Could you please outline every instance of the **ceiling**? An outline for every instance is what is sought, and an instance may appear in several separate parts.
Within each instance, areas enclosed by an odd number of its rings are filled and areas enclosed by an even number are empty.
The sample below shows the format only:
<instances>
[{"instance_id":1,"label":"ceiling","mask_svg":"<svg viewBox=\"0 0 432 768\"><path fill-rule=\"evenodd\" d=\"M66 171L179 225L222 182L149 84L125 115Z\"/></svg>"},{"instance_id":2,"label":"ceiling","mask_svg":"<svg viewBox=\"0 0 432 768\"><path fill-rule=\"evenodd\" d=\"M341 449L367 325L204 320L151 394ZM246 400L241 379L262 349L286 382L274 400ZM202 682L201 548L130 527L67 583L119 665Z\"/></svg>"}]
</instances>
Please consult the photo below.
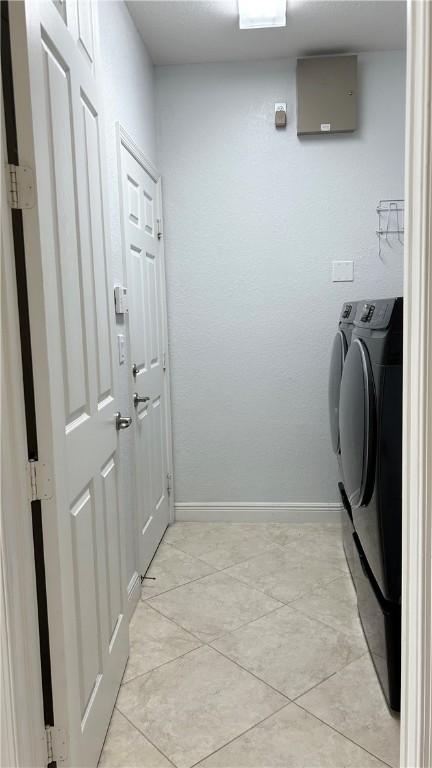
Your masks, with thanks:
<instances>
[{"instance_id":1,"label":"ceiling","mask_svg":"<svg viewBox=\"0 0 432 768\"><path fill-rule=\"evenodd\" d=\"M397 49L405 48L405 30L406 2L397 0L287 0L287 24L285 28L240 30L238 24L237 0L127 0L128 7L155 65L278 58L290 56Z\"/></svg>"}]
</instances>

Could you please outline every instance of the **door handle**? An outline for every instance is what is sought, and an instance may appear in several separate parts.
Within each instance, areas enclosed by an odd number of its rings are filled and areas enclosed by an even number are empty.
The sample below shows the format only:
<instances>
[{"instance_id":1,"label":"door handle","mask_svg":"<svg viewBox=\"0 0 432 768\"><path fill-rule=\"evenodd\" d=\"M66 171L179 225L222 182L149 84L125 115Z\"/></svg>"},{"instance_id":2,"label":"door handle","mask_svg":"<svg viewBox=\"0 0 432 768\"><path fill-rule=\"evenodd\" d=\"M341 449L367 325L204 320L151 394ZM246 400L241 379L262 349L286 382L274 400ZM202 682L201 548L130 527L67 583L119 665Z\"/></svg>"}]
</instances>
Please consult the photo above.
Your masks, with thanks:
<instances>
[{"instance_id":1,"label":"door handle","mask_svg":"<svg viewBox=\"0 0 432 768\"><path fill-rule=\"evenodd\" d=\"M133 402L135 407L137 407L139 403L144 403L149 401L150 397L147 396L141 397L136 391L133 395Z\"/></svg>"},{"instance_id":2,"label":"door handle","mask_svg":"<svg viewBox=\"0 0 432 768\"><path fill-rule=\"evenodd\" d=\"M132 417L123 417L120 412L115 413L116 420L115 422L117 431L122 430L127 428L131 425L132 421Z\"/></svg>"}]
</instances>

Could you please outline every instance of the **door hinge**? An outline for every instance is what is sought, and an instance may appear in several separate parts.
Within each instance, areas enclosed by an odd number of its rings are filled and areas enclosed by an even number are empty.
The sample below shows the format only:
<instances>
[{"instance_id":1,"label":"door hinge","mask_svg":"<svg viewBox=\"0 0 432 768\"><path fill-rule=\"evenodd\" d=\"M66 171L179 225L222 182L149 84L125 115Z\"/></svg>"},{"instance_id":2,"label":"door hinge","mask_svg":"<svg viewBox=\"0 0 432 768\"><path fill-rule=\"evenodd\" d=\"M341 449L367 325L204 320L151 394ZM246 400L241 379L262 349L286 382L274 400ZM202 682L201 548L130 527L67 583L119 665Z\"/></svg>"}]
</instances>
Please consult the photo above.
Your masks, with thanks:
<instances>
[{"instance_id":1,"label":"door hinge","mask_svg":"<svg viewBox=\"0 0 432 768\"><path fill-rule=\"evenodd\" d=\"M52 726L45 726L45 735L47 751L47 764L54 762L60 762L65 761L67 754L67 747L66 730Z\"/></svg>"},{"instance_id":2,"label":"door hinge","mask_svg":"<svg viewBox=\"0 0 432 768\"><path fill-rule=\"evenodd\" d=\"M41 462L35 460L31 460L27 463L29 499L31 501L52 499L52 478L47 465Z\"/></svg>"},{"instance_id":3,"label":"door hinge","mask_svg":"<svg viewBox=\"0 0 432 768\"><path fill-rule=\"evenodd\" d=\"M18 166L10 164L7 168L9 176L8 185L8 200L9 206L13 209L29 209L33 207L35 203L34 182L33 170L28 166Z\"/></svg>"},{"instance_id":4,"label":"door hinge","mask_svg":"<svg viewBox=\"0 0 432 768\"><path fill-rule=\"evenodd\" d=\"M164 371L166 371L166 366L167 368L166 361L166 352L163 352L162 363L163 372Z\"/></svg>"},{"instance_id":5,"label":"door hinge","mask_svg":"<svg viewBox=\"0 0 432 768\"><path fill-rule=\"evenodd\" d=\"M161 239L163 234L162 229L162 220L158 218L157 221L157 239L159 240Z\"/></svg>"},{"instance_id":6,"label":"door hinge","mask_svg":"<svg viewBox=\"0 0 432 768\"><path fill-rule=\"evenodd\" d=\"M168 496L170 496L172 491L172 475L171 473L167 473L167 490Z\"/></svg>"}]
</instances>

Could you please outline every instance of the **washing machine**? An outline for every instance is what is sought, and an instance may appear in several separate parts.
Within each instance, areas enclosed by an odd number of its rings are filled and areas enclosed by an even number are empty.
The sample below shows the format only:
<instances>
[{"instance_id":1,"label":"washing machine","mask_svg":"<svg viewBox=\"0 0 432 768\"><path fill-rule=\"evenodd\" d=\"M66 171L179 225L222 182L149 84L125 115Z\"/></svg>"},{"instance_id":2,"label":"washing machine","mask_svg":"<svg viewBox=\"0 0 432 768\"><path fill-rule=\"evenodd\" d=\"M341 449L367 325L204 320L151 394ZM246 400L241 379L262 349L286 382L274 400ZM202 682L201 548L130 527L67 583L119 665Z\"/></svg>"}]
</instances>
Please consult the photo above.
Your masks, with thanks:
<instances>
[{"instance_id":1,"label":"washing machine","mask_svg":"<svg viewBox=\"0 0 432 768\"><path fill-rule=\"evenodd\" d=\"M340 390L339 416L341 461L345 492L352 510L354 571L359 612L366 638L382 687L390 707L399 711L400 701L400 615L402 563L401 556L402 393L403 311L402 298L366 301L358 304L351 343L344 364Z\"/></svg>"},{"instance_id":2,"label":"washing machine","mask_svg":"<svg viewBox=\"0 0 432 768\"><path fill-rule=\"evenodd\" d=\"M352 574L354 564L353 537L354 532L351 509L344 489L341 459L339 424L339 404L342 373L347 352L350 346L357 308L357 302L352 301L343 303L338 325L338 329L333 342L330 365L328 398L329 402L330 431L332 447L338 461L340 478L338 485L340 497L343 505L342 524L343 544L348 565Z\"/></svg>"}]
</instances>

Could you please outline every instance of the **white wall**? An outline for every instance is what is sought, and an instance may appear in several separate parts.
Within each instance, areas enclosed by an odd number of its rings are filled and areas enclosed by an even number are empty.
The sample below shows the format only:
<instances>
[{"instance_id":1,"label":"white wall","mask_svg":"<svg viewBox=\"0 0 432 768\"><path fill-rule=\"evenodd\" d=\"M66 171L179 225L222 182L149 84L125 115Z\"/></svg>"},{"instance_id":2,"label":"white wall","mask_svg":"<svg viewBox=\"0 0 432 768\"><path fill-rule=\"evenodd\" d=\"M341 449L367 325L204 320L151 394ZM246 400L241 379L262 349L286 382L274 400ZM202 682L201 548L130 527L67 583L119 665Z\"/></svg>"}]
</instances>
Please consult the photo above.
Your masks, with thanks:
<instances>
[{"instance_id":1,"label":"white wall","mask_svg":"<svg viewBox=\"0 0 432 768\"><path fill-rule=\"evenodd\" d=\"M154 67L124 3L111 0L107 2L103 0L99 4L99 20L101 53L103 61L103 77L107 157L107 175L109 187L109 225L111 240L114 284L123 284L125 280L123 268L116 137L116 121L121 123L147 157L156 162L154 86ZM136 504L133 441L132 430L126 430L120 434L119 464L120 468L120 498L126 522L126 554L128 583L137 569L136 522L134 518ZM119 408L123 415L132 415L133 407L129 397L128 380L130 362L128 358L119 369ZM127 331L120 315L117 319L117 333L123 333L127 337Z\"/></svg>"},{"instance_id":2,"label":"white wall","mask_svg":"<svg viewBox=\"0 0 432 768\"><path fill-rule=\"evenodd\" d=\"M404 100L405 56L402 52L364 54L359 57L359 129L354 134L297 138L295 126L295 60L156 67L156 90L159 164L163 173L174 432L176 502L237 501L328 502L337 500L335 460L330 451L327 405L327 385L329 354L341 304L345 299L398 295L402 289L402 249L387 249L381 261L378 257L376 204L380 198L403 197ZM334 284L330 281L332 259L355 259L355 282ZM289 125L285 131L274 130L273 102L287 100Z\"/></svg>"}]
</instances>

